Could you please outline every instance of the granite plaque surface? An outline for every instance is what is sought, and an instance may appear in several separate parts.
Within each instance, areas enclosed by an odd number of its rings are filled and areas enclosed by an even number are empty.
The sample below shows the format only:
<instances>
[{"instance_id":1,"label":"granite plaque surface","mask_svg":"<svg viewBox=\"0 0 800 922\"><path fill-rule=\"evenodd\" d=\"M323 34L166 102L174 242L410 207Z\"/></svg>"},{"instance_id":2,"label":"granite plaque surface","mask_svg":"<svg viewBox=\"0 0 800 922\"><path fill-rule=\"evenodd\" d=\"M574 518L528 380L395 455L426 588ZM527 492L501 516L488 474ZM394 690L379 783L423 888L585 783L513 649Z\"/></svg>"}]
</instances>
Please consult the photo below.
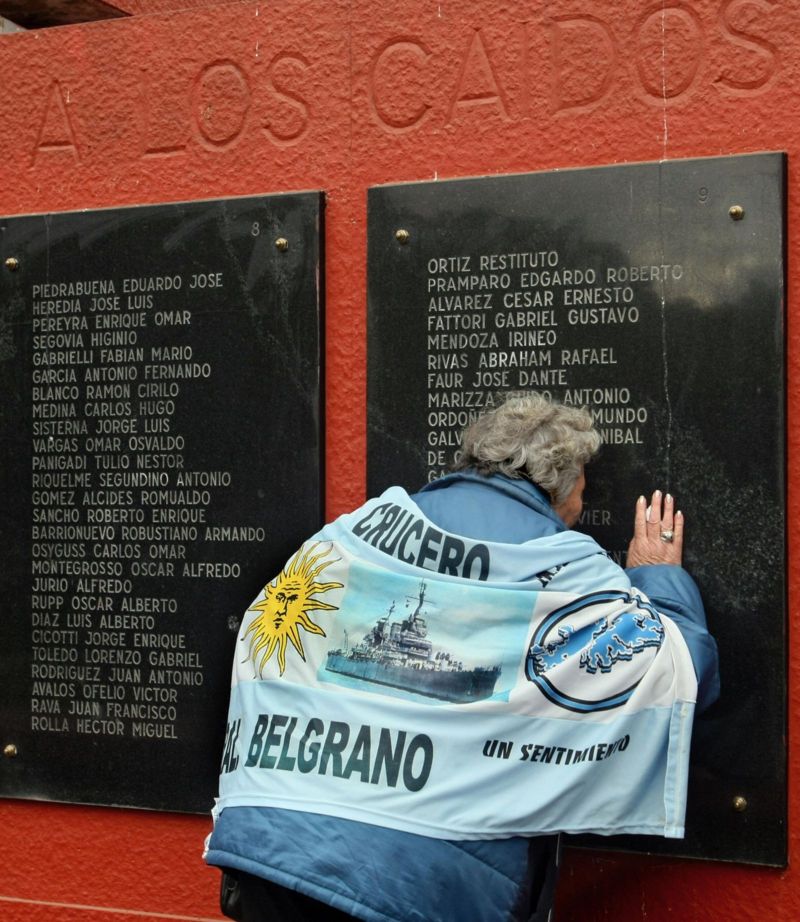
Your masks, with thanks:
<instances>
[{"instance_id":1,"label":"granite plaque surface","mask_svg":"<svg viewBox=\"0 0 800 922\"><path fill-rule=\"evenodd\" d=\"M0 715L5 756L0 762L0 792L3 796L203 812L211 807L222 750L233 647L242 612L303 538L317 529L321 520L320 409L320 193L304 193L0 219L0 454L2 570L0 576L2 697Z\"/></svg>"},{"instance_id":2,"label":"granite plaque surface","mask_svg":"<svg viewBox=\"0 0 800 922\"><path fill-rule=\"evenodd\" d=\"M686 566L700 584L721 655L722 699L696 722L686 840L676 843L633 837L613 840L614 847L780 865L786 861L784 361L783 340L785 157L774 153L371 188L369 194L368 489L371 496L396 483L413 490L444 473L458 454L461 428L509 391L539 390L590 409L605 444L587 473L587 505L578 527L588 532L624 566L636 497L657 487L672 492L687 517Z\"/></svg>"}]
</instances>

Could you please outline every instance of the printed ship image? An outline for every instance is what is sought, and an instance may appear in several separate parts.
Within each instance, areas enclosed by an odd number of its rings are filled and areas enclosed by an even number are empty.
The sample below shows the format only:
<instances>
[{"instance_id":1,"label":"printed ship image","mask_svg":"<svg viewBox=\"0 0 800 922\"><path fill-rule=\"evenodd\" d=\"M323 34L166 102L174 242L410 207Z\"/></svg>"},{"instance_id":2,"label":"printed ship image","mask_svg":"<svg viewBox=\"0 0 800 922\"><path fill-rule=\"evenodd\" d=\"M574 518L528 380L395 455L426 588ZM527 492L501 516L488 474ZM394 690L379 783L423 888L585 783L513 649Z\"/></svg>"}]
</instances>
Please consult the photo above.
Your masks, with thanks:
<instances>
[{"instance_id":1,"label":"printed ship image","mask_svg":"<svg viewBox=\"0 0 800 922\"><path fill-rule=\"evenodd\" d=\"M327 654L326 670L368 681L394 687L452 702L463 703L485 699L492 695L501 671L500 666L479 667L466 669L445 650L434 652L433 645L427 638L427 624L422 612L425 595L425 582L421 581L416 607L410 616L402 620L391 621L395 606L394 601L386 615L379 619L362 641L350 649L335 649Z\"/></svg>"}]
</instances>

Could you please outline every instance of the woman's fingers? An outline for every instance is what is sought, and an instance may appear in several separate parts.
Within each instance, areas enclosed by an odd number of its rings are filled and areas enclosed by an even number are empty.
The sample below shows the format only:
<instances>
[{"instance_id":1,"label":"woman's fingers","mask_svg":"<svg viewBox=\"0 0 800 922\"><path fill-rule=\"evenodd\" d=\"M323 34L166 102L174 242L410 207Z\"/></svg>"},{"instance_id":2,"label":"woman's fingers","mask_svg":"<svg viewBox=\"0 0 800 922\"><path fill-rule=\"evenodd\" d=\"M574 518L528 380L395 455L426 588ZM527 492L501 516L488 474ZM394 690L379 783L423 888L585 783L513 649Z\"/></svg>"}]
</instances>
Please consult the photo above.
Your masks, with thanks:
<instances>
[{"instance_id":1,"label":"woman's fingers","mask_svg":"<svg viewBox=\"0 0 800 922\"><path fill-rule=\"evenodd\" d=\"M648 510L648 534L658 534L661 529L662 499L662 495L660 490L655 490L652 495L650 506Z\"/></svg>"},{"instance_id":2,"label":"woman's fingers","mask_svg":"<svg viewBox=\"0 0 800 922\"><path fill-rule=\"evenodd\" d=\"M682 559L682 548L685 522L683 513L679 511L675 514L674 521L674 536L673 545L679 561Z\"/></svg>"},{"instance_id":3,"label":"woman's fingers","mask_svg":"<svg viewBox=\"0 0 800 922\"><path fill-rule=\"evenodd\" d=\"M635 508L634 537L643 539L646 535L646 500L643 494L637 500Z\"/></svg>"},{"instance_id":4,"label":"woman's fingers","mask_svg":"<svg viewBox=\"0 0 800 922\"><path fill-rule=\"evenodd\" d=\"M667 493L664 500L661 523L661 531L674 531L674 500L671 494Z\"/></svg>"},{"instance_id":5,"label":"woman's fingers","mask_svg":"<svg viewBox=\"0 0 800 922\"><path fill-rule=\"evenodd\" d=\"M684 515L675 509L675 501L671 494L664 495L657 489L652 495L649 507L644 496L638 498L635 509L634 536L628 548L628 566L637 566L645 564L681 564L684 528ZM665 533L672 533L672 540L665 539Z\"/></svg>"}]
</instances>

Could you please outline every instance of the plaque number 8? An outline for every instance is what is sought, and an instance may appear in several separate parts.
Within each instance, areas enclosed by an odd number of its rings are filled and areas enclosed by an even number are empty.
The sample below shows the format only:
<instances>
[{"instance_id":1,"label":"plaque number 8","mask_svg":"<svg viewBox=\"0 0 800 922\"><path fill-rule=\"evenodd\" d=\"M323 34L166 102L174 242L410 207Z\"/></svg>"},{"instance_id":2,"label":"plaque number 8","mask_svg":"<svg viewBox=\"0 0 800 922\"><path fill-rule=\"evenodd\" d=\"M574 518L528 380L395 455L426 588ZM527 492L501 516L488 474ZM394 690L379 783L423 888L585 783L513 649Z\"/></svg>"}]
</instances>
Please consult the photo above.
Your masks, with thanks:
<instances>
[{"instance_id":1,"label":"plaque number 8","mask_svg":"<svg viewBox=\"0 0 800 922\"><path fill-rule=\"evenodd\" d=\"M260 222L253 222L251 229L251 235L255 237L260 235Z\"/></svg>"}]
</instances>

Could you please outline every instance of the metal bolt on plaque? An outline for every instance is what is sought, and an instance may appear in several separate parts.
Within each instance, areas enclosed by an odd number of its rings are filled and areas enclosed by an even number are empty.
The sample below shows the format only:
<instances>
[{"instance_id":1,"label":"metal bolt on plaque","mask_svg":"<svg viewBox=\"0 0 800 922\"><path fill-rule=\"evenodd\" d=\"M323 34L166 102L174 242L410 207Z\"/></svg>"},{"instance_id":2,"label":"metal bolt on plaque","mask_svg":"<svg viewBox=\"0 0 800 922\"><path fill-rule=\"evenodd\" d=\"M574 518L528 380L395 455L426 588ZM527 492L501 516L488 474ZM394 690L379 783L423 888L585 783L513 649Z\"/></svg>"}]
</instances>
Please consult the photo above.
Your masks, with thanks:
<instances>
[{"instance_id":1,"label":"metal bolt on plaque","mask_svg":"<svg viewBox=\"0 0 800 922\"><path fill-rule=\"evenodd\" d=\"M5 261L5 266L11 271L17 270L19 266L19 262L17 258L13 257L8 257Z\"/></svg>"},{"instance_id":2,"label":"metal bolt on plaque","mask_svg":"<svg viewBox=\"0 0 800 922\"><path fill-rule=\"evenodd\" d=\"M7 744L4 748L3 753L6 758L13 758L17 756L18 752L17 746L14 744Z\"/></svg>"},{"instance_id":3,"label":"metal bolt on plaque","mask_svg":"<svg viewBox=\"0 0 800 922\"><path fill-rule=\"evenodd\" d=\"M748 806L748 802L746 798L742 795L738 795L733 798L732 804L733 808L736 812L743 812L747 810Z\"/></svg>"},{"instance_id":4,"label":"metal bolt on plaque","mask_svg":"<svg viewBox=\"0 0 800 922\"><path fill-rule=\"evenodd\" d=\"M745 213L743 207L739 205L734 205L729 208L729 215L734 221L738 221L743 219Z\"/></svg>"},{"instance_id":5,"label":"metal bolt on plaque","mask_svg":"<svg viewBox=\"0 0 800 922\"><path fill-rule=\"evenodd\" d=\"M283 237L276 238L275 245L279 251L283 252L287 251L289 247L289 241Z\"/></svg>"},{"instance_id":6,"label":"metal bolt on plaque","mask_svg":"<svg viewBox=\"0 0 800 922\"><path fill-rule=\"evenodd\" d=\"M395 231L395 236L396 240L401 244L406 244L410 238L410 233L405 229L401 228Z\"/></svg>"}]
</instances>

